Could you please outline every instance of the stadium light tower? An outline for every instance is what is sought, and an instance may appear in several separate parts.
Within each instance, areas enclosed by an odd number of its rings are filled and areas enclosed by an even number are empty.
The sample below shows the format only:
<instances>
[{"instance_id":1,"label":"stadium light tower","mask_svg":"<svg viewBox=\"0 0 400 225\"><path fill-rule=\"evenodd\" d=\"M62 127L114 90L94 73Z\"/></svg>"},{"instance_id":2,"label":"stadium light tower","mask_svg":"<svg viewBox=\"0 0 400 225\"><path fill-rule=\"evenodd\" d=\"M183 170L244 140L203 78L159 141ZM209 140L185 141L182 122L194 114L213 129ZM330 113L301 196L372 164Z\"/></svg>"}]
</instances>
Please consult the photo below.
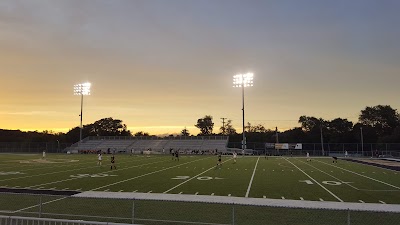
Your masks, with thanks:
<instances>
[{"instance_id":1,"label":"stadium light tower","mask_svg":"<svg viewBox=\"0 0 400 225\"><path fill-rule=\"evenodd\" d=\"M242 125L243 131L242 146L242 150L244 151L246 146L245 127L245 117L244 98L244 88L253 86L253 73L248 73L244 74L238 74L233 76L233 87L241 87L242 89Z\"/></svg>"},{"instance_id":2,"label":"stadium light tower","mask_svg":"<svg viewBox=\"0 0 400 225\"><path fill-rule=\"evenodd\" d=\"M82 128L83 110L83 96L86 95L90 95L90 91L91 83L87 83L89 82L85 83L79 84L74 85L74 95L80 95L81 97L81 111L79 117L80 115L80 141L79 139L80 143L82 139L82 132L83 126Z\"/></svg>"}]
</instances>

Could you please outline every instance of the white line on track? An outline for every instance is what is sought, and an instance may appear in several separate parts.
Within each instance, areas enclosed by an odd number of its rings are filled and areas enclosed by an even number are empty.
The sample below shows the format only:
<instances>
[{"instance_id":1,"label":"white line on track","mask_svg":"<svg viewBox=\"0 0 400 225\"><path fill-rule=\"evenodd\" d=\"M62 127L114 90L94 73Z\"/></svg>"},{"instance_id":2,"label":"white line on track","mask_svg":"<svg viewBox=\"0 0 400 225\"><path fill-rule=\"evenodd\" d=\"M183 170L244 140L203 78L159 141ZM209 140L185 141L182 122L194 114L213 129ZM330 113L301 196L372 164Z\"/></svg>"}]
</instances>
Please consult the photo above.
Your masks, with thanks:
<instances>
[{"instance_id":1,"label":"white line on track","mask_svg":"<svg viewBox=\"0 0 400 225\"><path fill-rule=\"evenodd\" d=\"M252 176L249 183L247 191L245 196L246 198L250 195L249 194L252 184L256 170L260 157L258 157L257 161L254 168Z\"/></svg>"},{"instance_id":2,"label":"white line on track","mask_svg":"<svg viewBox=\"0 0 400 225\"><path fill-rule=\"evenodd\" d=\"M295 167L308 177L312 180L322 188L325 190L334 197L341 202L343 202L343 200L341 199L325 187L322 185L317 181L309 175L294 164L287 159L285 157L284 159Z\"/></svg>"},{"instance_id":3,"label":"white line on track","mask_svg":"<svg viewBox=\"0 0 400 225\"><path fill-rule=\"evenodd\" d=\"M394 185L378 180L367 176L365 175L360 174L356 172L349 170L336 166L330 164L317 160L315 160L315 161L325 164L335 167L348 172L361 176L374 181L387 185L400 190L400 187L398 187Z\"/></svg>"},{"instance_id":4,"label":"white line on track","mask_svg":"<svg viewBox=\"0 0 400 225\"><path fill-rule=\"evenodd\" d=\"M163 169L151 172L137 176L131 178L116 182L106 185L96 188L90 190L90 191L94 191L106 187L112 186L117 184L122 183L139 178L150 175L167 170L180 166L190 163L191 163L202 160L210 158L211 157L206 157L208 158L203 158L196 160L192 161L177 165L165 168L166 169Z\"/></svg>"},{"instance_id":5,"label":"white line on track","mask_svg":"<svg viewBox=\"0 0 400 225\"><path fill-rule=\"evenodd\" d=\"M192 180L209 171L212 169L213 169L217 168L214 166L194 176L189 179L188 179L173 187L163 192L164 194L169 192L174 189ZM232 159L230 159L225 161L222 164L230 160Z\"/></svg>"}]
</instances>

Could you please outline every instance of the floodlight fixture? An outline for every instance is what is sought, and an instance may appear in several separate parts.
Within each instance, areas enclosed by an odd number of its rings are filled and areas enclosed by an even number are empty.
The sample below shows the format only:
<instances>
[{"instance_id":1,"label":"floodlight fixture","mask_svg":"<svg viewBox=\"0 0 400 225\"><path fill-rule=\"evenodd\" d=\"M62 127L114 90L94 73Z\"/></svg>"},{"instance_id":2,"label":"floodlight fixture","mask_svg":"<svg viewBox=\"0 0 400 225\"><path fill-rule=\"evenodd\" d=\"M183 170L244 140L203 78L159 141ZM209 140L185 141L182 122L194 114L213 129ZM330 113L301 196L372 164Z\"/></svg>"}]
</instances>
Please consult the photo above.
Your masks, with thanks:
<instances>
[{"instance_id":1,"label":"floodlight fixture","mask_svg":"<svg viewBox=\"0 0 400 225\"><path fill-rule=\"evenodd\" d=\"M242 125L243 133L242 131L243 136L242 141L242 150L244 154L244 152L246 148L245 126L245 122L244 97L244 88L247 87L252 87L253 85L253 80L254 74L249 72L250 73L242 74L238 74L233 76L233 87L241 87L242 89L242 118Z\"/></svg>"},{"instance_id":2,"label":"floodlight fixture","mask_svg":"<svg viewBox=\"0 0 400 225\"><path fill-rule=\"evenodd\" d=\"M74 95L80 95L81 97L81 112L79 116L80 116L80 141L79 139L80 143L82 139L82 133L83 125L82 127L83 113L83 96L86 95L90 95L90 93L91 83L87 82L85 83L83 83L74 85Z\"/></svg>"}]
</instances>

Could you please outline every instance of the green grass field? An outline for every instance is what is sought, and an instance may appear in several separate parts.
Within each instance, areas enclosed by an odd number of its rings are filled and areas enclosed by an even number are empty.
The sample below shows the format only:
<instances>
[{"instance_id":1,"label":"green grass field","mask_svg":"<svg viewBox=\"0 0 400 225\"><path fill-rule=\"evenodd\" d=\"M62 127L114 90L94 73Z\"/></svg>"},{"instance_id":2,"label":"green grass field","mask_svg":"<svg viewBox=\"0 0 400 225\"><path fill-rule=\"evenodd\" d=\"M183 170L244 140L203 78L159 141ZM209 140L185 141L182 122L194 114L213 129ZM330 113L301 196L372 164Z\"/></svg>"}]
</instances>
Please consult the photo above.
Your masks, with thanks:
<instances>
[{"instance_id":1,"label":"green grass field","mask_svg":"<svg viewBox=\"0 0 400 225\"><path fill-rule=\"evenodd\" d=\"M223 157L223 166L216 168L217 156L181 156L179 162L166 155L136 156L116 155L116 170L110 170L110 155L103 155L103 166L97 166L97 155L47 155L46 160L41 160L41 155L2 154L0 158L0 187L3 191L11 191L21 189L44 190L76 190L80 192L91 191L118 192L159 193L207 196L223 196L313 201L346 202L389 204L400 204L400 173L381 168L340 160L335 164L328 158L312 158L312 162L307 162L305 158L259 157L239 157L236 163L229 157ZM21 215L39 212L38 201L45 203L42 207L43 216L50 214L54 217L64 218L68 215L74 219L97 220L124 222L132 215L132 201L121 199L111 201L104 199L88 199L53 196L42 196L40 201L38 195L0 193L0 210L4 213L12 212ZM142 224L172 224L164 221L171 220L171 214L177 214L178 221L201 221L205 223L224 224L231 224L232 207L228 205L147 201L135 201L135 222ZM234 210L238 219L235 224L308 224L346 224L347 212L339 211L293 209L290 214L281 208L245 206L237 206ZM367 215L372 216L373 213L359 212L354 214L353 219L361 224L373 224ZM389 214L382 217L389 219L388 224L400 223L400 214ZM317 218L327 218L325 223L317 222ZM277 217L267 215L282 215ZM156 218L160 221L150 220Z\"/></svg>"}]
</instances>

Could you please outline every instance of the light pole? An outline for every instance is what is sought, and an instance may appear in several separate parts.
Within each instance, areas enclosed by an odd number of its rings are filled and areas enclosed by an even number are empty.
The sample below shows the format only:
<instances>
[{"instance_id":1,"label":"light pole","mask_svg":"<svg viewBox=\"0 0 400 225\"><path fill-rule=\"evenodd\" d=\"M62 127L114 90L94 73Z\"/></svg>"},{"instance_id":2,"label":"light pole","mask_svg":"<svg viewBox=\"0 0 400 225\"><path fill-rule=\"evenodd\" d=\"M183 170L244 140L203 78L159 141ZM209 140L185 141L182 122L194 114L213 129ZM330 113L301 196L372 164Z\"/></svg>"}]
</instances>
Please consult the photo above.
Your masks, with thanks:
<instances>
[{"instance_id":1,"label":"light pole","mask_svg":"<svg viewBox=\"0 0 400 225\"><path fill-rule=\"evenodd\" d=\"M362 127L360 127L361 139L361 144L362 156L364 156L363 151L364 153L363 142L363 131Z\"/></svg>"},{"instance_id":2,"label":"light pole","mask_svg":"<svg viewBox=\"0 0 400 225\"><path fill-rule=\"evenodd\" d=\"M85 83L79 84L74 85L74 95L80 95L81 97L81 112L79 116L80 116L80 137L79 142L81 142L82 138L82 129L83 109L83 96L86 95L90 95L90 91L91 83L87 83L89 82Z\"/></svg>"},{"instance_id":3,"label":"light pole","mask_svg":"<svg viewBox=\"0 0 400 225\"><path fill-rule=\"evenodd\" d=\"M245 119L244 100L244 88L247 87L253 86L253 73L247 73L245 74L238 74L233 76L233 87L241 87L242 89L242 127L243 131L242 146L242 150L244 151L246 146L245 127Z\"/></svg>"}]
</instances>

